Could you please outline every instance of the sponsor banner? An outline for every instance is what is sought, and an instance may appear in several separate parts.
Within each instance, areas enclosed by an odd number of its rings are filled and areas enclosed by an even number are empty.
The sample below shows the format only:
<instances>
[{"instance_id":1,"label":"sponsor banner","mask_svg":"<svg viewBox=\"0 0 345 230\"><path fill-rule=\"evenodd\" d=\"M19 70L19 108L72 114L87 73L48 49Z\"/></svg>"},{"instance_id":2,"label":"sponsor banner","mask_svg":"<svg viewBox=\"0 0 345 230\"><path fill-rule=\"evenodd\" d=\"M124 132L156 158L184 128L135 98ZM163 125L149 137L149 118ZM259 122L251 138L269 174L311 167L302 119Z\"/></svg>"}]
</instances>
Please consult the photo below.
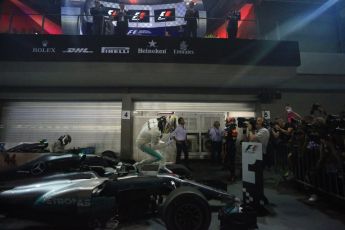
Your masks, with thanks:
<instances>
[{"instance_id":1,"label":"sponsor banner","mask_svg":"<svg viewBox=\"0 0 345 230\"><path fill-rule=\"evenodd\" d=\"M292 66L298 66L300 63L299 51L297 42L286 42L243 40L211 39L199 39L167 37L141 36L127 36L126 38L114 36L85 36L63 35L58 36L50 35L18 35L0 34L0 60L27 61L104 61L149 62L196 63L241 64Z\"/></svg>"}]
</instances>

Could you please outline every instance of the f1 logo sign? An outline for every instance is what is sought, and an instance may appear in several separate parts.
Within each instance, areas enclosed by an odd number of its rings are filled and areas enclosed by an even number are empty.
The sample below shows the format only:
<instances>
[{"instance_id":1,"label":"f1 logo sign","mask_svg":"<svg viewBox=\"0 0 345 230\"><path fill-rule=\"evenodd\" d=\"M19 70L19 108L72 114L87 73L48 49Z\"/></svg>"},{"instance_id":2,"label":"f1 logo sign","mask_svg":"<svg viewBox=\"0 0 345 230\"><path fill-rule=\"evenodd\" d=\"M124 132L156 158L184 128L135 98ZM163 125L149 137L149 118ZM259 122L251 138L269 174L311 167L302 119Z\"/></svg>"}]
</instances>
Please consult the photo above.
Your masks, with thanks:
<instances>
[{"instance_id":1,"label":"f1 logo sign","mask_svg":"<svg viewBox=\"0 0 345 230\"><path fill-rule=\"evenodd\" d=\"M144 12L136 12L132 18L132 21L143 21L145 19L146 13Z\"/></svg>"},{"instance_id":2,"label":"f1 logo sign","mask_svg":"<svg viewBox=\"0 0 345 230\"><path fill-rule=\"evenodd\" d=\"M128 10L128 14L132 16L129 19L130 22L145 23L151 22L150 21L150 11L148 10Z\"/></svg>"},{"instance_id":3,"label":"f1 logo sign","mask_svg":"<svg viewBox=\"0 0 345 230\"><path fill-rule=\"evenodd\" d=\"M253 171L249 169L250 167L255 165L256 161L262 161L262 143L244 142L242 144L242 169L243 181L248 183L255 184L256 184L255 177L255 171Z\"/></svg>"},{"instance_id":4,"label":"f1 logo sign","mask_svg":"<svg viewBox=\"0 0 345 230\"><path fill-rule=\"evenodd\" d=\"M172 11L170 10L164 10L166 11L162 11L159 16L157 20L159 21L163 21L167 19L165 18L168 18L172 16Z\"/></svg>"},{"instance_id":5,"label":"f1 logo sign","mask_svg":"<svg viewBox=\"0 0 345 230\"><path fill-rule=\"evenodd\" d=\"M169 9L165 9L155 10L154 12L155 18L155 22L164 22L175 21L175 9L173 8Z\"/></svg>"}]
</instances>

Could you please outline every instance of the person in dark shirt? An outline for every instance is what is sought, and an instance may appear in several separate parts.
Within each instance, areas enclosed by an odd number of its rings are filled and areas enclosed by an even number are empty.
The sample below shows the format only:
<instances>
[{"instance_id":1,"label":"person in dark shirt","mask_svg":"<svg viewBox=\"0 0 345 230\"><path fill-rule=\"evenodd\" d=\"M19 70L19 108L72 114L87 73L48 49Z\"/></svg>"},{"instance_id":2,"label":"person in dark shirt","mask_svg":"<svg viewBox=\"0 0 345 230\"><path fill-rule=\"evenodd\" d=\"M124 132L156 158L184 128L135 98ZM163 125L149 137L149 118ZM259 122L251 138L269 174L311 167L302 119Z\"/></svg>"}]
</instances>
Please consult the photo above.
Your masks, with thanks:
<instances>
[{"instance_id":1,"label":"person in dark shirt","mask_svg":"<svg viewBox=\"0 0 345 230\"><path fill-rule=\"evenodd\" d=\"M241 18L240 13L239 11L233 11L229 16L228 14L227 21L228 19L227 30L228 38L231 39L235 39L237 38L238 26L238 22L240 19Z\"/></svg>"},{"instance_id":2,"label":"person in dark shirt","mask_svg":"<svg viewBox=\"0 0 345 230\"><path fill-rule=\"evenodd\" d=\"M117 25L115 31L115 35L122 36L126 36L128 31L128 25L129 15L128 11L125 10L125 5L122 3L120 3L120 8L116 13L114 17L114 20L117 21Z\"/></svg>"},{"instance_id":3,"label":"person in dark shirt","mask_svg":"<svg viewBox=\"0 0 345 230\"><path fill-rule=\"evenodd\" d=\"M236 178L235 162L236 160L236 142L238 133L237 132L236 125L236 121L234 117L227 117L224 131L225 145L225 149L224 168L225 168L229 170L231 174L229 178L230 182L234 182Z\"/></svg>"},{"instance_id":4,"label":"person in dark shirt","mask_svg":"<svg viewBox=\"0 0 345 230\"><path fill-rule=\"evenodd\" d=\"M99 0L95 0L95 6L90 9L90 13L93 17L93 22L92 31L94 35L98 35L102 34L103 18L103 16L106 14L104 6L101 4Z\"/></svg>"},{"instance_id":5,"label":"person in dark shirt","mask_svg":"<svg viewBox=\"0 0 345 230\"><path fill-rule=\"evenodd\" d=\"M198 24L197 20L199 19L199 13L198 11L194 9L195 4L193 1L189 3L189 7L187 10L185 14L184 19L186 21L185 34L186 37L193 37L193 38L197 37L197 28Z\"/></svg>"}]
</instances>

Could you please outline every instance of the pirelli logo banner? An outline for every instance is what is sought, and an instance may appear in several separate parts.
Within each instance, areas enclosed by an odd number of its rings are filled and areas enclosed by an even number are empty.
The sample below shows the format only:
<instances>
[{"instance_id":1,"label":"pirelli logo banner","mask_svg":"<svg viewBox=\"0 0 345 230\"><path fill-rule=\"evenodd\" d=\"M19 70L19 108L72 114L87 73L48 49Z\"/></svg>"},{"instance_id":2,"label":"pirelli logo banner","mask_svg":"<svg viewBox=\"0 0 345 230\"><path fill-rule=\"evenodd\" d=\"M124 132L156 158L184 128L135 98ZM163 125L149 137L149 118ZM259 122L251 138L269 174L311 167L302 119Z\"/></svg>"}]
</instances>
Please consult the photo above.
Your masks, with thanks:
<instances>
[{"instance_id":1,"label":"pirelli logo banner","mask_svg":"<svg viewBox=\"0 0 345 230\"><path fill-rule=\"evenodd\" d=\"M113 36L98 36L52 35L22 35L0 34L0 60L7 61L104 61L127 62L192 63L203 63L257 65L292 66L300 66L299 46L297 42L285 41L236 40L220 39L198 38L194 39L188 38L136 36L119 37ZM174 17L173 11L169 12L157 11L156 20L167 21Z\"/></svg>"}]
</instances>

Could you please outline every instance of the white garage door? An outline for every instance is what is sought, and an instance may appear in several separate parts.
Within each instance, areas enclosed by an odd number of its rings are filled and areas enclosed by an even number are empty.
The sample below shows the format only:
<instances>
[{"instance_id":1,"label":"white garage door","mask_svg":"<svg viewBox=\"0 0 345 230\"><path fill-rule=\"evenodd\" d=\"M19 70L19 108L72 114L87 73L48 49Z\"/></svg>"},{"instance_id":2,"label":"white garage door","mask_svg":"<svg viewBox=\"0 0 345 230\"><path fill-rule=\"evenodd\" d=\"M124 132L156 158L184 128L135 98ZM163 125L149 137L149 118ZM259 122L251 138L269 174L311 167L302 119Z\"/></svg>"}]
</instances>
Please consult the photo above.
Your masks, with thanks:
<instances>
[{"instance_id":1,"label":"white garage door","mask_svg":"<svg viewBox=\"0 0 345 230\"><path fill-rule=\"evenodd\" d=\"M69 148L78 147L95 147L97 152L101 152L108 149L118 152L120 151L121 113L121 102L108 102L104 103L98 102L15 102L5 104L3 111L2 122L3 126L1 138L1 142L6 143L6 148L16 145L21 142L36 142L42 139L48 139L50 144L54 143L62 134L70 134L72 138L72 143L68 146Z\"/></svg>"}]
</instances>

